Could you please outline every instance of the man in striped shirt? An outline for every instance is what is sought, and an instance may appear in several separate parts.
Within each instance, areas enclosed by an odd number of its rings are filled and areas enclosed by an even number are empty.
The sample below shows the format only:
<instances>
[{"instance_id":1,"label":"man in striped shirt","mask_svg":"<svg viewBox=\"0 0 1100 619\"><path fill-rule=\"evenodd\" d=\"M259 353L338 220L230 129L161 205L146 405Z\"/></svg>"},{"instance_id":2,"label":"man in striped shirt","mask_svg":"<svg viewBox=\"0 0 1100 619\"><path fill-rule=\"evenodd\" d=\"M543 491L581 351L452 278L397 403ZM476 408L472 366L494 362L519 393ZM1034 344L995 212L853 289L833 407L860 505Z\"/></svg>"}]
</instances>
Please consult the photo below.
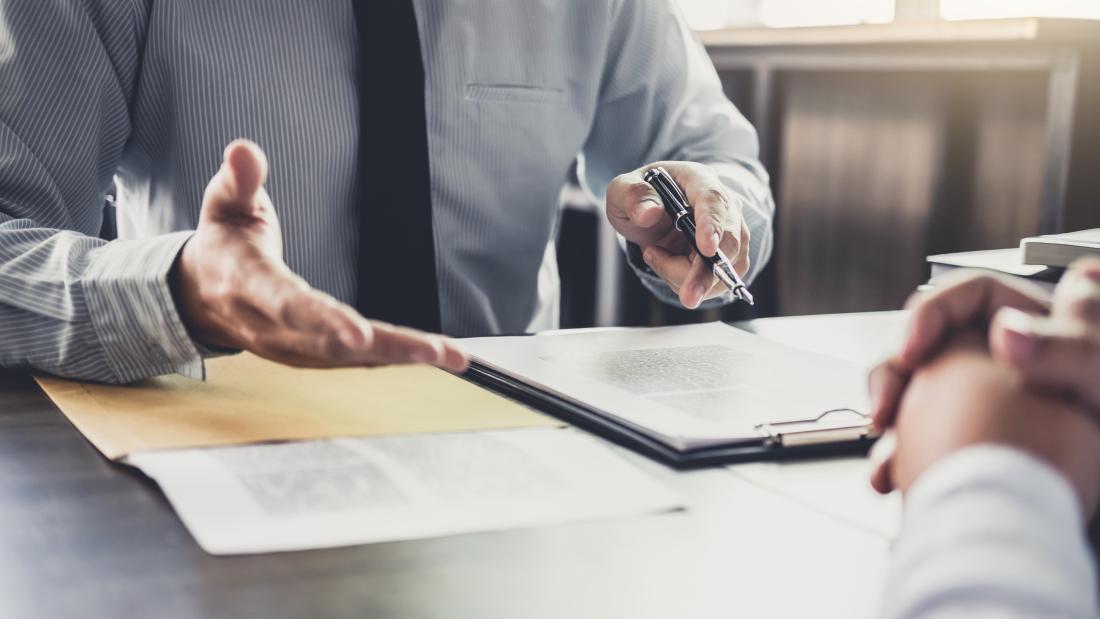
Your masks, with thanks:
<instances>
[{"instance_id":1,"label":"man in striped shirt","mask_svg":"<svg viewBox=\"0 0 1100 619\"><path fill-rule=\"evenodd\" d=\"M725 97L712 64L669 0L568 0L561 2L409 2L246 0L11 0L0 4L0 366L27 366L66 376L121 383L168 372L202 377L204 355L242 348L279 361L306 366L371 365L417 361L461 370L466 359L446 337L536 331L557 326L558 286L554 248L560 186L577 160L586 186L602 201L641 280L665 301L690 307L731 301L681 239L640 175L648 164L663 162L695 205L702 251L722 247L749 280L769 257L773 204L752 128ZM118 189L119 241L97 240L103 196L113 181Z\"/></svg>"}]
</instances>

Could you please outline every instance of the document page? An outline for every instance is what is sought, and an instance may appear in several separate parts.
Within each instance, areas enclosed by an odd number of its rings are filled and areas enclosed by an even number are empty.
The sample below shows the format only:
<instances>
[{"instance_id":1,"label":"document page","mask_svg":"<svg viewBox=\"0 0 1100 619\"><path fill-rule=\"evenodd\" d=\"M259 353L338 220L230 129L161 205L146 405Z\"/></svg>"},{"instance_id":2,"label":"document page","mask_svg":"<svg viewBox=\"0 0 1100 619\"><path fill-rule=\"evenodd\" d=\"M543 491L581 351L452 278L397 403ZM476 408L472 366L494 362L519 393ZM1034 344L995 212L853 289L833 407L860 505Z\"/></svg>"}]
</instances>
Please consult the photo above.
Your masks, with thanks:
<instances>
[{"instance_id":1,"label":"document page","mask_svg":"<svg viewBox=\"0 0 1100 619\"><path fill-rule=\"evenodd\" d=\"M411 539L649 513L679 507L678 498L596 439L570 429L521 429L513 430L373 438L352 438L230 447L134 453L126 461L156 480L199 545L210 554L239 554L294 550Z\"/></svg>"},{"instance_id":2,"label":"document page","mask_svg":"<svg viewBox=\"0 0 1100 619\"><path fill-rule=\"evenodd\" d=\"M682 449L716 443L760 438L756 426L761 423L814 419L829 410L850 409L866 413L865 373L854 364L835 358L795 349L720 323L644 329L598 329L561 332L532 336L462 339L459 344L479 363L618 419Z\"/></svg>"},{"instance_id":3,"label":"document page","mask_svg":"<svg viewBox=\"0 0 1100 619\"><path fill-rule=\"evenodd\" d=\"M739 477L755 485L880 536L888 540L895 538L901 525L902 509L900 492L883 496L874 491L868 482L872 465L868 458L860 456L809 461L759 462L731 465L727 469Z\"/></svg>"}]
</instances>

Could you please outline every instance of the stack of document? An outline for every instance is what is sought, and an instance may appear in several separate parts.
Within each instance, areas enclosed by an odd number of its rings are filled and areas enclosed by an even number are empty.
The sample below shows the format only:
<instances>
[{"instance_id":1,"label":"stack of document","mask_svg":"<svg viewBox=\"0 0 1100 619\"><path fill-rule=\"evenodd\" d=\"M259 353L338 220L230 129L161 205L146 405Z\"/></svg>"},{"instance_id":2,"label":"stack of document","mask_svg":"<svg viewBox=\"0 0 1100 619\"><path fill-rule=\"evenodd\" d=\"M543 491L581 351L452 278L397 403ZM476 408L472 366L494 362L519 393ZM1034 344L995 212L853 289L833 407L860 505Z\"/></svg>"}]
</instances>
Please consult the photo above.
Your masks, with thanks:
<instances>
[{"instance_id":1,"label":"stack of document","mask_svg":"<svg viewBox=\"0 0 1100 619\"><path fill-rule=\"evenodd\" d=\"M1026 238L1022 240L1020 246L1023 262L1029 265L1041 265L1049 267L1067 267L1076 260L1088 256L1100 256L1100 229L1090 229L1088 230Z\"/></svg>"},{"instance_id":2,"label":"stack of document","mask_svg":"<svg viewBox=\"0 0 1100 619\"><path fill-rule=\"evenodd\" d=\"M206 382L166 376L123 387L39 377L43 389L86 437L109 458L135 466L156 480L198 543L212 554L268 552L408 539L646 513L678 507L678 499L596 439L562 428L563 424L442 371L422 366L334 370L295 369L245 354L208 361Z\"/></svg>"},{"instance_id":3,"label":"stack of document","mask_svg":"<svg viewBox=\"0 0 1100 619\"><path fill-rule=\"evenodd\" d=\"M43 377L38 381L76 426L108 457L135 466L157 481L201 547L214 554L267 552L397 540L656 512L682 506L677 497L628 463L608 445L508 399L436 369L418 366L326 371L293 369L246 354L209 361L206 383L168 376L127 387L96 385ZM869 437L863 369L841 360L785 346L720 323L665 328L589 330L534 336L477 338L460 342L475 360L475 376L494 376L602 419L620 436L639 437L668 451L645 451L679 465L773 457L780 451L841 444L867 448Z\"/></svg>"},{"instance_id":4,"label":"stack of document","mask_svg":"<svg viewBox=\"0 0 1100 619\"><path fill-rule=\"evenodd\" d=\"M927 261L930 265L930 280L921 289L933 289L939 286L945 276L959 269L976 269L1026 279L1044 290L1052 291L1062 275L1063 269L1030 264L1026 264L1022 258L1022 250L1018 248L1008 248L934 255L927 257Z\"/></svg>"}]
</instances>

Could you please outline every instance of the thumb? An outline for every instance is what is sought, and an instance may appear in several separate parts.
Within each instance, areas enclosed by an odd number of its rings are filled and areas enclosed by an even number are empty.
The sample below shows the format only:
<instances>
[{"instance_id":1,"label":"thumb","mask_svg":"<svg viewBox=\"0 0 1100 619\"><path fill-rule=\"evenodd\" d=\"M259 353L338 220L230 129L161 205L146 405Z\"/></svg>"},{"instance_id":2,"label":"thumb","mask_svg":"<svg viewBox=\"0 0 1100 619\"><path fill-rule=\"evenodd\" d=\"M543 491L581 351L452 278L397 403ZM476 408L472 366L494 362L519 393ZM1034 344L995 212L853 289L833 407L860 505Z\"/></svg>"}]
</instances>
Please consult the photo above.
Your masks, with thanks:
<instances>
[{"instance_id":1,"label":"thumb","mask_svg":"<svg viewBox=\"0 0 1100 619\"><path fill-rule=\"evenodd\" d=\"M1093 407L1100 407L1100 384L1096 379L1100 366L1100 341L1081 323L1057 320L1029 314L1006 306L997 312L989 334L991 349L995 358L1017 369L1028 382L1050 389L1070 393Z\"/></svg>"},{"instance_id":2,"label":"thumb","mask_svg":"<svg viewBox=\"0 0 1100 619\"><path fill-rule=\"evenodd\" d=\"M267 180L268 166L266 156L257 144L245 139L239 139L232 142L226 147L223 157L224 162L223 166L229 173L232 185L238 198L243 201L251 200Z\"/></svg>"},{"instance_id":3,"label":"thumb","mask_svg":"<svg viewBox=\"0 0 1100 619\"><path fill-rule=\"evenodd\" d=\"M223 164L208 186L204 202L205 214L216 219L237 216L257 216L256 210L260 202L256 199L267 179L268 167L266 156L257 144L245 139L236 139L226 147L223 156Z\"/></svg>"},{"instance_id":4,"label":"thumb","mask_svg":"<svg viewBox=\"0 0 1100 619\"><path fill-rule=\"evenodd\" d=\"M649 228L657 224L665 214L659 196L652 186L644 180L641 172L635 171L617 177L609 184L607 195L608 216L614 223L618 221L637 228Z\"/></svg>"}]
</instances>

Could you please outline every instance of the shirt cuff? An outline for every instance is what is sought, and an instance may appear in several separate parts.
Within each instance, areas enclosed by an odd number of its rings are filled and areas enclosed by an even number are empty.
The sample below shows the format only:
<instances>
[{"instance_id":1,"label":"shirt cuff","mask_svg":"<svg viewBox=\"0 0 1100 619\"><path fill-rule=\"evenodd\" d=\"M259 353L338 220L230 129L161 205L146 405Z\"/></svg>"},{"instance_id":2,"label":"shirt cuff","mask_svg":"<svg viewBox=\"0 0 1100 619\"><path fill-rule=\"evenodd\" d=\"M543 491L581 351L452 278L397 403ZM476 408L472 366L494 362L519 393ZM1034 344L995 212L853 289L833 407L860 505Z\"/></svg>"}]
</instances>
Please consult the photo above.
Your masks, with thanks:
<instances>
[{"instance_id":1,"label":"shirt cuff","mask_svg":"<svg viewBox=\"0 0 1100 619\"><path fill-rule=\"evenodd\" d=\"M204 367L200 351L187 332L178 313L168 282L168 274L184 244L191 238L192 230L143 239L114 241L95 249L82 283L94 331L119 382L126 383L152 376L175 373L196 379L204 379Z\"/></svg>"},{"instance_id":2,"label":"shirt cuff","mask_svg":"<svg viewBox=\"0 0 1100 619\"><path fill-rule=\"evenodd\" d=\"M982 445L960 449L927 469L907 493L902 530L895 544L883 605L884 617L995 616L1094 616L1097 610L1095 568L1088 547L1079 500L1067 480L1049 464L1020 450L1002 446Z\"/></svg>"},{"instance_id":3,"label":"shirt cuff","mask_svg":"<svg viewBox=\"0 0 1100 619\"><path fill-rule=\"evenodd\" d=\"M954 452L929 467L915 482L906 497L905 517L921 518L924 511L952 498L954 494L967 491L975 486L988 486L1043 507L1047 517L1056 518L1059 525L1079 529L1083 528L1083 518L1077 495L1067 479L1050 464L1020 449L998 445L986 444L968 447Z\"/></svg>"}]
</instances>

